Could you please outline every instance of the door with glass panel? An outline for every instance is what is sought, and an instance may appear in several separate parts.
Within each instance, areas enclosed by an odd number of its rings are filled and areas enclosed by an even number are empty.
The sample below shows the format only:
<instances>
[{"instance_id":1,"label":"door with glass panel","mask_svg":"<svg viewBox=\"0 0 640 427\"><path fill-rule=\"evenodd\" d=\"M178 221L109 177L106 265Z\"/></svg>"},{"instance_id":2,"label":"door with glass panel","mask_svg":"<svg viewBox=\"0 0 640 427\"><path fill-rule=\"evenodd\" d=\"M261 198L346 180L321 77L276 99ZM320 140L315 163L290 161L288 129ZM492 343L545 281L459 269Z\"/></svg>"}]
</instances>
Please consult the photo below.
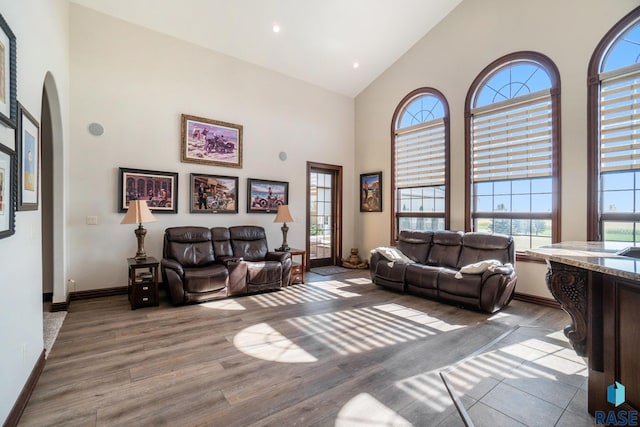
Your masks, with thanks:
<instances>
[{"instance_id":1,"label":"door with glass panel","mask_svg":"<svg viewBox=\"0 0 640 427\"><path fill-rule=\"evenodd\" d=\"M341 189L341 179L342 167L338 166L308 162L307 167L307 250L308 264L311 268L332 265L336 265L341 256L341 202L342 198Z\"/></svg>"}]
</instances>

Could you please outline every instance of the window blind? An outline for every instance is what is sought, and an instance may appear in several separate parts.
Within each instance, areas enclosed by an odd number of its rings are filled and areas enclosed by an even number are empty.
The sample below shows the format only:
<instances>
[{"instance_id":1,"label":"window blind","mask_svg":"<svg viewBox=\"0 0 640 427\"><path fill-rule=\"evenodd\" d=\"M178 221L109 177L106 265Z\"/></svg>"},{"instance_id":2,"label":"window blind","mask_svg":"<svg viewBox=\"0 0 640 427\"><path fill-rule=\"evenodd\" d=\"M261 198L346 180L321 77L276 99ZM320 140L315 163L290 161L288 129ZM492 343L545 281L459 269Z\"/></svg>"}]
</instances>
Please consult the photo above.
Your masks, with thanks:
<instances>
[{"instance_id":1,"label":"window blind","mask_svg":"<svg viewBox=\"0 0 640 427\"><path fill-rule=\"evenodd\" d=\"M600 132L601 172L605 172L640 169L640 70L636 72L601 82L600 115Z\"/></svg>"},{"instance_id":2,"label":"window blind","mask_svg":"<svg viewBox=\"0 0 640 427\"><path fill-rule=\"evenodd\" d=\"M395 158L395 188L405 188L425 186L445 185L445 125L443 119L438 119L396 131Z\"/></svg>"},{"instance_id":3,"label":"window blind","mask_svg":"<svg viewBox=\"0 0 640 427\"><path fill-rule=\"evenodd\" d=\"M552 105L550 92L546 90L527 97L521 102L510 102L502 104L494 104L489 108L472 110L472 144L473 176L474 182L502 180L551 176L553 156L552 137Z\"/></svg>"}]
</instances>

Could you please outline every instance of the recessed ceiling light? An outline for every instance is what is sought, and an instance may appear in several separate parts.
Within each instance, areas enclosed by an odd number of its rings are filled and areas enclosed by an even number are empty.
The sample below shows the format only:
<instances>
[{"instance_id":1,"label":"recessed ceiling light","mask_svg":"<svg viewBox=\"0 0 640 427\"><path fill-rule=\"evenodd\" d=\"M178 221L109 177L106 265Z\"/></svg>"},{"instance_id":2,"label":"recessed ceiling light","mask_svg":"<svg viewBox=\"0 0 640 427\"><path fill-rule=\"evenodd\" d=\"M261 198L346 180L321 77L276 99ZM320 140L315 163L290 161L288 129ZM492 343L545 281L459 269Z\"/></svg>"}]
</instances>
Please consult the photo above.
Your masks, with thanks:
<instances>
[{"instance_id":1,"label":"recessed ceiling light","mask_svg":"<svg viewBox=\"0 0 640 427\"><path fill-rule=\"evenodd\" d=\"M277 23L273 25L272 29L274 33L279 33L281 29L279 25Z\"/></svg>"},{"instance_id":2,"label":"recessed ceiling light","mask_svg":"<svg viewBox=\"0 0 640 427\"><path fill-rule=\"evenodd\" d=\"M354 61L353 64L353 68L355 69L359 68L360 64L356 61Z\"/></svg>"}]
</instances>

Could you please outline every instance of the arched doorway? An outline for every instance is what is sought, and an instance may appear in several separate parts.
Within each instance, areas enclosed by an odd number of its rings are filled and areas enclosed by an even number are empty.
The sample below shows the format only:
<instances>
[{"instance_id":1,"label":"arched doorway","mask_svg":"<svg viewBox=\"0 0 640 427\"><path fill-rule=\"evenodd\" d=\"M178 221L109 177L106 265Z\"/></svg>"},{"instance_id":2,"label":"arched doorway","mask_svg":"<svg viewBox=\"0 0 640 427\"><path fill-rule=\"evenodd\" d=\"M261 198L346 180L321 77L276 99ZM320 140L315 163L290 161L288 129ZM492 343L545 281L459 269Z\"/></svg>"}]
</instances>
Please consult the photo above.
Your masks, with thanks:
<instances>
[{"instance_id":1,"label":"arched doorway","mask_svg":"<svg viewBox=\"0 0 640 427\"><path fill-rule=\"evenodd\" d=\"M60 104L57 87L53 75L49 72L45 77L43 86L41 116L40 120L41 128L41 193L42 251L43 293L52 293L52 311L67 310L67 291L64 279L65 275L64 266L65 255L64 232L64 202L65 198L64 183L62 123Z\"/></svg>"}]
</instances>

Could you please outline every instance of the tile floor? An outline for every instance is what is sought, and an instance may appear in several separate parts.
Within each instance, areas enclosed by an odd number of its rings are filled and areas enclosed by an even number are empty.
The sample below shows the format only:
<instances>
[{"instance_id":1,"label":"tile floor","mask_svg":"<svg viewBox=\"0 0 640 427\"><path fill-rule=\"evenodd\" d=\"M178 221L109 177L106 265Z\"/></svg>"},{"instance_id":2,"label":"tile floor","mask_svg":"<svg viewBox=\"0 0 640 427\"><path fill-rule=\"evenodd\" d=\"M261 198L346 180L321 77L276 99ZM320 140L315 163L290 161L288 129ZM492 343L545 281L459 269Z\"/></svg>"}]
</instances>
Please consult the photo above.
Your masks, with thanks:
<instances>
[{"instance_id":1,"label":"tile floor","mask_svg":"<svg viewBox=\"0 0 640 427\"><path fill-rule=\"evenodd\" d=\"M584 359L576 355L562 332L533 327L522 326L515 328L500 340L443 372L455 394L459 399L475 427L488 426L594 426L594 418L587 413L587 367ZM440 427L459 426L462 418L455 414L442 421Z\"/></svg>"}]
</instances>

